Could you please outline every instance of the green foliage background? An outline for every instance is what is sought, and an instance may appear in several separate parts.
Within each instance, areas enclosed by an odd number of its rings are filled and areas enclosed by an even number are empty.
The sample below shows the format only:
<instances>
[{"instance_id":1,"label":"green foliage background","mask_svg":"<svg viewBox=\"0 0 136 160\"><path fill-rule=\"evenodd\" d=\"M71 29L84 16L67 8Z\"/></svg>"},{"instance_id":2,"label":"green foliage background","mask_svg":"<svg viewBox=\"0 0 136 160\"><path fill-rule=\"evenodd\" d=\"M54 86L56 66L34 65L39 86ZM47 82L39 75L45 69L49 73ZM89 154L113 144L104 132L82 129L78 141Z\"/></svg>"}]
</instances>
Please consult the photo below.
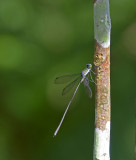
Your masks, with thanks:
<instances>
[{"instance_id":1,"label":"green foliage background","mask_svg":"<svg viewBox=\"0 0 136 160\"><path fill-rule=\"evenodd\" d=\"M0 0L0 160L88 160L92 160L93 154L94 115L94 84L90 84L93 91L93 98L90 100L84 92L82 84L72 104L59 133L54 139L53 134L60 120L68 102L73 92L71 92L62 98L61 91L64 85L55 85L54 80L56 76L80 72L84 68L87 63L93 63L94 44L93 21L93 14L92 1L88 0ZM122 0L115 0L110 2L112 28L111 37L111 104L112 108L111 123L111 160L129 160L134 159L134 110L136 103L136 93L135 89L136 69L136 1Z\"/></svg>"}]
</instances>

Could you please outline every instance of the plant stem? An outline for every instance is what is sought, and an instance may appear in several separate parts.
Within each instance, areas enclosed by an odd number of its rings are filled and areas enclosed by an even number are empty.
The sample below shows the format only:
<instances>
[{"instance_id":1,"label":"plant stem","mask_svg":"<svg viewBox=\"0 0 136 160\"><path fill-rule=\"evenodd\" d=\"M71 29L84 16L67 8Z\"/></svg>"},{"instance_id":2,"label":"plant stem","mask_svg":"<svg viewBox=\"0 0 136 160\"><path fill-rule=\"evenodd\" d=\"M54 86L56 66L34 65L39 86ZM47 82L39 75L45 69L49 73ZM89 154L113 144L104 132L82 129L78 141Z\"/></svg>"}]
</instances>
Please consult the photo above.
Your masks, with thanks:
<instances>
[{"instance_id":1,"label":"plant stem","mask_svg":"<svg viewBox=\"0 0 136 160\"><path fill-rule=\"evenodd\" d=\"M110 108L110 36L111 24L109 6L109 0L94 0L94 26L95 46L94 62L95 68L95 79L97 86L96 84L95 95L95 127L94 146L94 160L110 160Z\"/></svg>"}]
</instances>

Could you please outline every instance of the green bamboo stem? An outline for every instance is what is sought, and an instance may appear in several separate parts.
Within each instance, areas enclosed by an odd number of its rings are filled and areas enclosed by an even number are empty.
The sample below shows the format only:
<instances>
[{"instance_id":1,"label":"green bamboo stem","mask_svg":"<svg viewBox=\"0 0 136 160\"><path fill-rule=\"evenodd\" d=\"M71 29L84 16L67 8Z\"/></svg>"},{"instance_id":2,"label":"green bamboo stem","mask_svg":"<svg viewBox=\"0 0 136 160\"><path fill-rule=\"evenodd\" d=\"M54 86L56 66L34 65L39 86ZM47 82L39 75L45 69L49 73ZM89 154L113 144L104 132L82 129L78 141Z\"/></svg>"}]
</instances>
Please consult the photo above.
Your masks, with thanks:
<instances>
[{"instance_id":1,"label":"green bamboo stem","mask_svg":"<svg viewBox=\"0 0 136 160\"><path fill-rule=\"evenodd\" d=\"M96 74L95 75L96 86L95 93L95 126L94 147L94 160L110 160L110 38L111 24L109 6L109 0L94 0L93 4L94 6L94 28L95 48L94 60L95 70Z\"/></svg>"}]
</instances>

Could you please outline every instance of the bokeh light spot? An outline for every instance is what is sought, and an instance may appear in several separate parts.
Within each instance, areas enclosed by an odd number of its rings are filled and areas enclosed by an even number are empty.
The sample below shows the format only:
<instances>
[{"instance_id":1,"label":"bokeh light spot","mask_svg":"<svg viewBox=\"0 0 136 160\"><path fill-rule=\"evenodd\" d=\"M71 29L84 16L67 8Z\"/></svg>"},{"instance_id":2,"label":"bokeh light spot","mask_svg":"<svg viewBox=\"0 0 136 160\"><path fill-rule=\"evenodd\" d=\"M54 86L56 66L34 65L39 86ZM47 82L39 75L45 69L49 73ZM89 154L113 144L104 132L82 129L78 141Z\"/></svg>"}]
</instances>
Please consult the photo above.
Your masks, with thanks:
<instances>
[{"instance_id":1,"label":"bokeh light spot","mask_svg":"<svg viewBox=\"0 0 136 160\"><path fill-rule=\"evenodd\" d=\"M0 38L0 68L7 69L14 69L18 67L22 60L23 54L23 48L21 42L16 38L12 36L8 35L1 35Z\"/></svg>"}]
</instances>

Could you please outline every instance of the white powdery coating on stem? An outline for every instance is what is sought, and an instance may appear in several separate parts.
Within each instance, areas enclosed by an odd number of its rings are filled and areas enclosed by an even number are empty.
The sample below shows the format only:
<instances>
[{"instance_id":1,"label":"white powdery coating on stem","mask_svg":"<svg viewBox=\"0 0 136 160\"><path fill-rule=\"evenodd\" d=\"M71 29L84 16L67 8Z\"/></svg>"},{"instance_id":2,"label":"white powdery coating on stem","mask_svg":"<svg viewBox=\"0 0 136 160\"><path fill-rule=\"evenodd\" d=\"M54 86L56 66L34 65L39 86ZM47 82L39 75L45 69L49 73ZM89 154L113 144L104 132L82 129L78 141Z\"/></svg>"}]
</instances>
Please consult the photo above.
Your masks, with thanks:
<instances>
[{"instance_id":1,"label":"white powdery coating on stem","mask_svg":"<svg viewBox=\"0 0 136 160\"><path fill-rule=\"evenodd\" d=\"M110 146L110 121L108 121L106 125L105 131L104 129L103 131L98 128L95 128L95 143L94 156L94 160L98 159L99 160L110 160L109 150Z\"/></svg>"},{"instance_id":2,"label":"white powdery coating on stem","mask_svg":"<svg viewBox=\"0 0 136 160\"><path fill-rule=\"evenodd\" d=\"M97 42L98 43L104 48L108 48L110 45L110 32L108 38L106 42L102 42L96 39L98 38L96 36L95 39Z\"/></svg>"},{"instance_id":3,"label":"white powdery coating on stem","mask_svg":"<svg viewBox=\"0 0 136 160\"><path fill-rule=\"evenodd\" d=\"M109 5L109 0L96 0L96 2L94 4L94 32L95 40L104 48L108 48L110 45L110 38L111 22L110 16Z\"/></svg>"}]
</instances>

